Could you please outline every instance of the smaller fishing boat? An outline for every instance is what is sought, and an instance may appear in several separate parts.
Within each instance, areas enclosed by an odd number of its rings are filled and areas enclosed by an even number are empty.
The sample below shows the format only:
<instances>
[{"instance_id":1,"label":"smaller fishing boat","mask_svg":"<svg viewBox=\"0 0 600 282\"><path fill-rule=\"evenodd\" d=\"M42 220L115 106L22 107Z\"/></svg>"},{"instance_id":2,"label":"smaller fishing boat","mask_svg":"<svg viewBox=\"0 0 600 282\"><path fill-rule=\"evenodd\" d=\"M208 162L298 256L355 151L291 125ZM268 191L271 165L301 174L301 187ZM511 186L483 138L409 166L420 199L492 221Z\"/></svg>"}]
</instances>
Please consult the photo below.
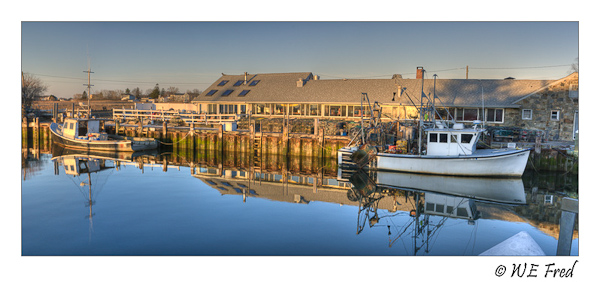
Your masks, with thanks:
<instances>
[{"instance_id":1,"label":"smaller fishing boat","mask_svg":"<svg viewBox=\"0 0 600 282\"><path fill-rule=\"evenodd\" d=\"M68 148L73 148L86 150L105 151L122 151L127 152L149 150L158 148L158 142L154 138L136 137L128 137L109 134L101 131L101 120L95 119L85 119L67 118L62 125L53 122L50 127L52 134L53 142Z\"/></svg>"}]
</instances>

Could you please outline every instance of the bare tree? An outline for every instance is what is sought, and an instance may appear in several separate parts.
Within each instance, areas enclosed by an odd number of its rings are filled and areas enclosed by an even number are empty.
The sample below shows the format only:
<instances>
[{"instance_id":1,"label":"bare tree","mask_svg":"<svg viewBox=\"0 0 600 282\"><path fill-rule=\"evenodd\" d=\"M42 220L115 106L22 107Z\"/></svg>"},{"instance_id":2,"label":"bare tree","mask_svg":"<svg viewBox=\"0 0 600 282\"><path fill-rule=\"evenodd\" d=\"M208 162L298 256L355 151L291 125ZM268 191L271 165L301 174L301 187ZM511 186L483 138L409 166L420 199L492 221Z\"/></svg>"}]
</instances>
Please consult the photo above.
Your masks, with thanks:
<instances>
[{"instance_id":1,"label":"bare tree","mask_svg":"<svg viewBox=\"0 0 600 282\"><path fill-rule=\"evenodd\" d=\"M169 88L168 86L167 93L167 94L172 95L172 94L176 94L179 90L179 88L171 86Z\"/></svg>"},{"instance_id":2,"label":"bare tree","mask_svg":"<svg viewBox=\"0 0 600 282\"><path fill-rule=\"evenodd\" d=\"M571 66L571 70L574 72L577 72L578 74L579 70L579 65L578 56L575 60L575 64L574 62Z\"/></svg>"},{"instance_id":3,"label":"bare tree","mask_svg":"<svg viewBox=\"0 0 600 282\"><path fill-rule=\"evenodd\" d=\"M22 73L22 117L25 116L27 110L30 109L32 102L33 101L38 98L47 90L47 86L38 78L28 73Z\"/></svg>"}]
</instances>

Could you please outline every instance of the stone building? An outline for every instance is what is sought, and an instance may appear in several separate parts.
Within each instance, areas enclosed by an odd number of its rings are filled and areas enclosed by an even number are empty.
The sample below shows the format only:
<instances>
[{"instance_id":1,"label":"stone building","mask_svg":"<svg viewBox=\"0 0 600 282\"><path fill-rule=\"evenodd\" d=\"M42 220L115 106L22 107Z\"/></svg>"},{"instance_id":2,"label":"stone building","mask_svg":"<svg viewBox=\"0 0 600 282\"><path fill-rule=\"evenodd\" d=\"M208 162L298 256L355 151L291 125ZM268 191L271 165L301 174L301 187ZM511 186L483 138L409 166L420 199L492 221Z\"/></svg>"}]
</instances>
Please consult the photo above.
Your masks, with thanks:
<instances>
[{"instance_id":1,"label":"stone building","mask_svg":"<svg viewBox=\"0 0 600 282\"><path fill-rule=\"evenodd\" d=\"M578 88L578 73L574 73L564 78L556 81L550 85L532 93L514 102L520 106L519 110L513 110L507 113L509 117L507 122L521 128L534 129L542 130L547 132L547 140L574 140L579 129L578 124L579 119Z\"/></svg>"},{"instance_id":2,"label":"stone building","mask_svg":"<svg viewBox=\"0 0 600 282\"><path fill-rule=\"evenodd\" d=\"M556 80L480 79L445 79L427 78L425 70L419 67L415 78L404 78L400 75L394 75L388 79L333 79L325 80L310 72L297 73L250 74L230 75L224 74L192 101L196 105L198 113L204 113L210 116L228 116L238 119L243 116L258 118L317 119L335 121L360 121L361 116L370 116L369 104L381 107L381 117L383 121L413 122L418 120L417 107L422 104L436 109L435 118L462 123L469 125L477 121L482 121L488 126L503 128L519 128L542 132L545 140L571 141L578 126L578 74L574 73L564 78ZM433 118L433 113L426 118Z\"/></svg>"}]
</instances>

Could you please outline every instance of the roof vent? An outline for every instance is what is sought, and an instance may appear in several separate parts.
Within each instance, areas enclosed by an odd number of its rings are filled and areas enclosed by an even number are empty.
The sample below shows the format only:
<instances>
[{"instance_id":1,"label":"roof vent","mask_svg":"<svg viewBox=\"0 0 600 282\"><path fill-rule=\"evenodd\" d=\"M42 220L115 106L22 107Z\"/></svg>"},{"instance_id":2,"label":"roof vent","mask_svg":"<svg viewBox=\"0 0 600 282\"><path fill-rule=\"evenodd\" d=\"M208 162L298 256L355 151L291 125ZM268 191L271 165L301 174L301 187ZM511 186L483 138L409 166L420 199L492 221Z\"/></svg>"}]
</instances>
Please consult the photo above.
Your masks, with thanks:
<instances>
[{"instance_id":1,"label":"roof vent","mask_svg":"<svg viewBox=\"0 0 600 282\"><path fill-rule=\"evenodd\" d=\"M504 80L513 80L516 78L512 77L508 77L504 78Z\"/></svg>"},{"instance_id":2,"label":"roof vent","mask_svg":"<svg viewBox=\"0 0 600 282\"><path fill-rule=\"evenodd\" d=\"M319 80L321 78L317 75L313 75L313 79L315 80Z\"/></svg>"}]
</instances>

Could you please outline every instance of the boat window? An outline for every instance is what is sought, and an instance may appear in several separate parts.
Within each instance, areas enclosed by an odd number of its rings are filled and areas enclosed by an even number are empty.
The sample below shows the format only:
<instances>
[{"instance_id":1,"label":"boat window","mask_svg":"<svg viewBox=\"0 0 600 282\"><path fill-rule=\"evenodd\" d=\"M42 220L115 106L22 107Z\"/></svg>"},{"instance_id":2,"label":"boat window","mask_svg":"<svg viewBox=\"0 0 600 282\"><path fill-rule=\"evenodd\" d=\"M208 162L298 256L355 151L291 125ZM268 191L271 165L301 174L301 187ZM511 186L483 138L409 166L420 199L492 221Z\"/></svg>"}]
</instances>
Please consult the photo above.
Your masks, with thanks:
<instances>
[{"instance_id":1,"label":"boat window","mask_svg":"<svg viewBox=\"0 0 600 282\"><path fill-rule=\"evenodd\" d=\"M466 143L466 144L470 143L473 136L473 134L461 134L461 143Z\"/></svg>"},{"instance_id":2,"label":"boat window","mask_svg":"<svg viewBox=\"0 0 600 282\"><path fill-rule=\"evenodd\" d=\"M70 130L74 129L74 123L69 123L69 129L72 129Z\"/></svg>"},{"instance_id":3,"label":"boat window","mask_svg":"<svg viewBox=\"0 0 600 282\"><path fill-rule=\"evenodd\" d=\"M436 206L436 212L441 213L445 212L444 211L444 205L439 204L437 205Z\"/></svg>"},{"instance_id":4,"label":"boat window","mask_svg":"<svg viewBox=\"0 0 600 282\"><path fill-rule=\"evenodd\" d=\"M439 140L440 143L447 143L448 141L448 134L446 133L440 133L439 136L440 137Z\"/></svg>"},{"instance_id":5,"label":"boat window","mask_svg":"<svg viewBox=\"0 0 600 282\"><path fill-rule=\"evenodd\" d=\"M428 211L434 211L434 204L432 203L426 203L426 205L425 210Z\"/></svg>"},{"instance_id":6,"label":"boat window","mask_svg":"<svg viewBox=\"0 0 600 282\"><path fill-rule=\"evenodd\" d=\"M468 217L468 213L466 208L461 208L460 206L457 210L457 216L464 217Z\"/></svg>"},{"instance_id":7,"label":"boat window","mask_svg":"<svg viewBox=\"0 0 600 282\"><path fill-rule=\"evenodd\" d=\"M449 214L453 214L454 207L452 206L447 206L446 209L446 213Z\"/></svg>"},{"instance_id":8,"label":"boat window","mask_svg":"<svg viewBox=\"0 0 600 282\"><path fill-rule=\"evenodd\" d=\"M458 141L458 135L456 134L452 134L451 137L451 143L457 143Z\"/></svg>"},{"instance_id":9,"label":"boat window","mask_svg":"<svg viewBox=\"0 0 600 282\"><path fill-rule=\"evenodd\" d=\"M429 142L438 142L438 134L436 133L430 133L429 136Z\"/></svg>"}]
</instances>

